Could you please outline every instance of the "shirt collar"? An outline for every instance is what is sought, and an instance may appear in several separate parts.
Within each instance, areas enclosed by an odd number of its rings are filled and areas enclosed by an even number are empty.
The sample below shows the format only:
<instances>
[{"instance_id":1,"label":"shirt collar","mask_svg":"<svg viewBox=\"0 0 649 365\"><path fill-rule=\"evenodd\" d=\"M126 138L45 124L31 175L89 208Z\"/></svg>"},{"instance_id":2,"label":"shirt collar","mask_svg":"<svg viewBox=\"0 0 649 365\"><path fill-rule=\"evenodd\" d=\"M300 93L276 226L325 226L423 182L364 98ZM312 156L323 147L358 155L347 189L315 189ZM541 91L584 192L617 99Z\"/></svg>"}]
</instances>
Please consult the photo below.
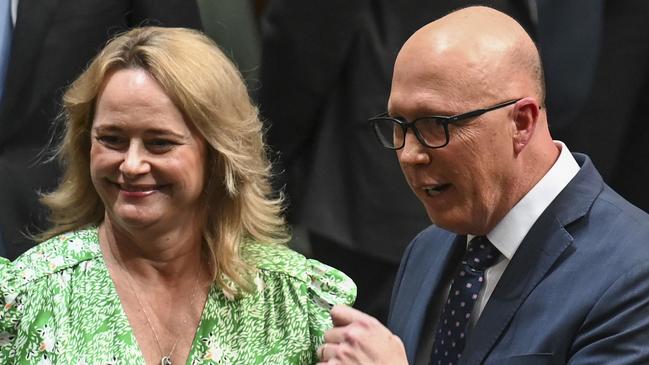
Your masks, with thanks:
<instances>
[{"instance_id":1,"label":"shirt collar","mask_svg":"<svg viewBox=\"0 0 649 365\"><path fill-rule=\"evenodd\" d=\"M560 154L556 162L537 184L523 197L487 235L488 240L509 260L512 258L523 240L536 221L556 197L579 171L579 166L565 144L560 141L555 141L555 145L560 149ZM468 235L468 243L474 236Z\"/></svg>"},{"instance_id":2,"label":"shirt collar","mask_svg":"<svg viewBox=\"0 0 649 365\"><path fill-rule=\"evenodd\" d=\"M14 28L16 23L17 17L18 0L12 0L11 5L11 6L12 21Z\"/></svg>"}]
</instances>

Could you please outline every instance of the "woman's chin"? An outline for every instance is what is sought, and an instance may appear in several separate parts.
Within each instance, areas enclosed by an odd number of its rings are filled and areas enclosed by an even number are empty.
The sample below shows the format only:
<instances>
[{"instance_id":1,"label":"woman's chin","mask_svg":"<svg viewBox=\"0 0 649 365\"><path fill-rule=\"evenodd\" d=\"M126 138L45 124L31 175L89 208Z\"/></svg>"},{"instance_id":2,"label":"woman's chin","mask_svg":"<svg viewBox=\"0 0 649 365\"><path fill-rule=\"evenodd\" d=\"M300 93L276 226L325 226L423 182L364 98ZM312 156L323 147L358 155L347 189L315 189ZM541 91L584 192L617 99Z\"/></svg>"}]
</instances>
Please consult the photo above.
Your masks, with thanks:
<instances>
[{"instance_id":1,"label":"woman's chin","mask_svg":"<svg viewBox=\"0 0 649 365\"><path fill-rule=\"evenodd\" d=\"M142 212L123 212L117 211L112 214L112 223L117 225L124 229L142 229L150 227L154 225L159 222L161 218L159 214L153 214Z\"/></svg>"}]
</instances>

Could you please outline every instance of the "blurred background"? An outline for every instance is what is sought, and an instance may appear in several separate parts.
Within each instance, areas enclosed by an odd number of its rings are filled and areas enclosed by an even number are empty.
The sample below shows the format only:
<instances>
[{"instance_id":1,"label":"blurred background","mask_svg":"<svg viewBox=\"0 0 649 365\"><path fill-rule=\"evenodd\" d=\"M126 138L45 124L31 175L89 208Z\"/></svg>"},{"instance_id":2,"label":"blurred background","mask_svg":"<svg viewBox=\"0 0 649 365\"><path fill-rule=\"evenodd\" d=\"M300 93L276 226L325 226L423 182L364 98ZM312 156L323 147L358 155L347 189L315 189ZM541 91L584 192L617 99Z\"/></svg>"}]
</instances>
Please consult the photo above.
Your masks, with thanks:
<instances>
[{"instance_id":1,"label":"blurred background","mask_svg":"<svg viewBox=\"0 0 649 365\"><path fill-rule=\"evenodd\" d=\"M367 119L385 111L394 60L401 45L415 30L459 7L478 4L491 6L511 15L525 27L539 46L546 74L548 116L554 138L565 142L572 151L589 154L607 183L639 208L649 212L649 191L646 182L649 177L649 121L646 112L649 106L649 0L502 0L498 1L336 0L317 2L294 0L249 1L245 0L166 0L154 4L169 11L166 15L145 5L127 11L132 22L121 27L141 24L142 19L154 17L164 25L196 27L211 36L238 65L258 106L266 126L276 188L286 196L287 217L294 230L293 248L347 273L358 283L357 307L385 322L393 280L404 247L431 222L403 179L394 153L381 148L368 128ZM30 19L29 11L35 0L0 0L0 12L1 42L0 82L4 79L0 103L0 255L13 258L33 244L23 234L44 227L44 214L36 205L36 191L50 189L56 181L58 170L51 166L44 168L35 158L51 136L58 132L51 127L59 109L61 92L117 27L114 22L102 21L108 13L123 10L107 5L112 1L87 1L83 7L54 8L55 1L43 0L34 12L59 14L53 18ZM93 18L91 27L103 36L71 66L52 66L52 62L82 52L81 48L55 48L55 32L70 32L85 19ZM29 72L36 76L50 72L66 73L67 77L43 84L28 78L19 83L14 73L27 73L31 65L42 65ZM24 106L32 113L21 114L16 100L29 100L27 93L38 94L48 102ZM20 153L21 137L36 135L29 153ZM29 27L52 29L40 36L20 35ZM12 59L31 46L31 58L18 62ZM88 38L87 34L77 31L69 37Z\"/></svg>"}]
</instances>

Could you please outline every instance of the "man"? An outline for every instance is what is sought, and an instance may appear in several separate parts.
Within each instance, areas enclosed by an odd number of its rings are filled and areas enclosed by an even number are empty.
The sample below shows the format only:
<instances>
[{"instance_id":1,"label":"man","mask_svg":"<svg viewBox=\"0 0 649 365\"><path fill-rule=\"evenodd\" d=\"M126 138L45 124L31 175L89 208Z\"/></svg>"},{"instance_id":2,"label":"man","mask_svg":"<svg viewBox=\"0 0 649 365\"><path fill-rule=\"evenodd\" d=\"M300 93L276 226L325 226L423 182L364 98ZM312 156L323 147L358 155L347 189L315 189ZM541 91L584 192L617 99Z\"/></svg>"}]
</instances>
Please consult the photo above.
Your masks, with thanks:
<instances>
[{"instance_id":1,"label":"man","mask_svg":"<svg viewBox=\"0 0 649 365\"><path fill-rule=\"evenodd\" d=\"M538 53L530 38L515 20L490 8L470 7L451 14L418 30L405 44L396 59L387 117L372 120L384 146L396 149L404 175L434 224L416 237L406 251L395 283L388 325L392 333L369 316L348 307L335 307L331 313L336 327L325 335L326 343L318 350L323 363L357 364L649 364L649 217L607 187L586 155L570 154L566 146L550 138L544 103L543 75ZM381 127L392 123L387 135Z\"/></svg>"},{"instance_id":2,"label":"man","mask_svg":"<svg viewBox=\"0 0 649 365\"><path fill-rule=\"evenodd\" d=\"M27 238L26 233L35 233L46 227L44 210L38 202L38 192L51 190L57 184L59 170L55 163L47 162L47 145L59 135L53 124L60 110L61 96L67 85L77 77L89 61L112 36L131 27L143 24L200 28L201 24L196 1L174 0L135 0L131 1L81 0L11 0L2 0L3 7L9 1L12 6L11 48L9 55L0 55L9 59L3 94L0 100L0 254L12 259L35 244Z\"/></svg>"},{"instance_id":3,"label":"man","mask_svg":"<svg viewBox=\"0 0 649 365\"><path fill-rule=\"evenodd\" d=\"M358 289L356 307L386 322L391 292L401 256L408 242L429 224L426 214L399 173L399 167L392 151L379 149L366 123L367 116L379 114L385 107L394 60L401 45L416 29L460 6L476 2L467 0L405 1L383 0L340 0L326 1L274 0L269 2L262 22L263 44L259 97L262 113L270 122L268 141L274 151L278 152L289 201L289 221L306 229L311 246L312 257L342 270L356 282ZM489 1L505 11L515 12L505 0Z\"/></svg>"}]
</instances>

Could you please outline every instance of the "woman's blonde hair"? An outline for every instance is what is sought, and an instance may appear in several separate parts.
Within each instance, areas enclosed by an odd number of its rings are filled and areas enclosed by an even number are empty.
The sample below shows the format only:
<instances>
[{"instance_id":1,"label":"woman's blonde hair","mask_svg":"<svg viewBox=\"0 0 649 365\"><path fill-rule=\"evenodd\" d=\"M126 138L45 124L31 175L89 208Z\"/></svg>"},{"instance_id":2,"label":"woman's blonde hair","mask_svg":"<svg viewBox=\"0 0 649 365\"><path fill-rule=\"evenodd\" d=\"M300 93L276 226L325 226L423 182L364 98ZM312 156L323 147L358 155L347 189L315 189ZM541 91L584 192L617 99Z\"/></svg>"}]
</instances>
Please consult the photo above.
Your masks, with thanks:
<instances>
[{"instance_id":1,"label":"woman's blonde hair","mask_svg":"<svg viewBox=\"0 0 649 365\"><path fill-rule=\"evenodd\" d=\"M90 132L98 95L108 76L116 70L134 68L146 70L160 85L186 118L208 143L207 174L204 194L205 210L202 234L216 283L225 291L234 294L240 288L246 290L251 288L250 276L251 268L240 258L240 247L246 240L254 240L267 243L283 243L289 239L281 213L281 198L273 198L269 179L270 167L263 141L263 132L257 109L252 103L238 70L209 38L197 31L177 28L144 27L129 31L111 40L66 92L63 98L64 107L65 133L56 154L64 166L64 176L57 190L42 197L40 201L51 210L50 219L54 226L38 237L44 239L87 226L98 225L103 221L105 208L91 181L89 168L90 162Z\"/></svg>"}]
</instances>

